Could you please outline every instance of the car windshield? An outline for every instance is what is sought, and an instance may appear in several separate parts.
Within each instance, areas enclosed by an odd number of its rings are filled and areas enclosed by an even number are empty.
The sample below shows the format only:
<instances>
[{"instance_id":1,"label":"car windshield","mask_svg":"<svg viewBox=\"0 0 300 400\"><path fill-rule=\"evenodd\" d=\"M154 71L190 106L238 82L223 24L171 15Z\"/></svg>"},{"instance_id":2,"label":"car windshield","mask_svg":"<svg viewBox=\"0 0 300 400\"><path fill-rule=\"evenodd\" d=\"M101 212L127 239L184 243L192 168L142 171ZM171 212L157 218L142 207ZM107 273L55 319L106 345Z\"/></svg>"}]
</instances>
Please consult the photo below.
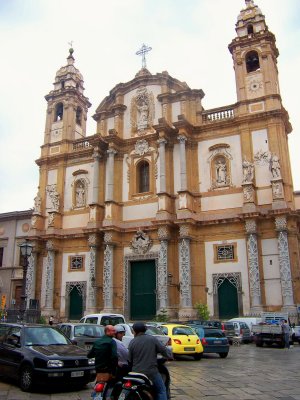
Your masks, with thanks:
<instances>
[{"instance_id":1,"label":"car windshield","mask_svg":"<svg viewBox=\"0 0 300 400\"><path fill-rule=\"evenodd\" d=\"M204 336L204 329L200 327L196 326L191 328L193 328L193 329L200 338L203 338Z\"/></svg>"},{"instance_id":2,"label":"car windshield","mask_svg":"<svg viewBox=\"0 0 300 400\"><path fill-rule=\"evenodd\" d=\"M100 324L103 325L115 325L125 323L123 317L115 316L104 316L106 317L102 317L101 320Z\"/></svg>"},{"instance_id":3,"label":"car windshield","mask_svg":"<svg viewBox=\"0 0 300 400\"><path fill-rule=\"evenodd\" d=\"M186 327L181 326L179 327L174 327L172 330L172 334L175 335L195 335L195 333L192 328Z\"/></svg>"},{"instance_id":4,"label":"car windshield","mask_svg":"<svg viewBox=\"0 0 300 400\"><path fill-rule=\"evenodd\" d=\"M224 338L225 335L224 334L222 331L212 330L205 330L205 337L208 338Z\"/></svg>"},{"instance_id":5,"label":"car windshield","mask_svg":"<svg viewBox=\"0 0 300 400\"><path fill-rule=\"evenodd\" d=\"M65 345L70 343L66 337L61 333L55 329L50 327L27 327L25 330L25 346L29 346L40 345L40 346L47 345Z\"/></svg>"},{"instance_id":6,"label":"car windshield","mask_svg":"<svg viewBox=\"0 0 300 400\"><path fill-rule=\"evenodd\" d=\"M83 325L78 325L74 327L74 336L76 337L81 336L96 337L100 337L104 335L104 328L101 326L97 325L89 326L91 325L81 324Z\"/></svg>"},{"instance_id":7,"label":"car windshield","mask_svg":"<svg viewBox=\"0 0 300 400\"><path fill-rule=\"evenodd\" d=\"M164 335L164 333L160 328L153 326L151 326L147 325L147 327L146 334L153 335Z\"/></svg>"}]
</instances>

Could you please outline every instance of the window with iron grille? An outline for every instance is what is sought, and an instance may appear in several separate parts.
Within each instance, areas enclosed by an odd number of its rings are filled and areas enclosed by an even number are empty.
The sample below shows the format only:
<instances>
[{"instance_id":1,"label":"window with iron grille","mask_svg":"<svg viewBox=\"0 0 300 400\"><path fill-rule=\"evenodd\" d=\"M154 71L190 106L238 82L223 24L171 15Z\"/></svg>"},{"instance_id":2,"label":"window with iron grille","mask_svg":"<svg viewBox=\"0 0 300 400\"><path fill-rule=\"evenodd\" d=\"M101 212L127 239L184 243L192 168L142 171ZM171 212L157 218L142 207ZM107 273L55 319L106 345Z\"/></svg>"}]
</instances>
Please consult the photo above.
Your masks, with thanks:
<instances>
[{"instance_id":1,"label":"window with iron grille","mask_svg":"<svg viewBox=\"0 0 300 400\"><path fill-rule=\"evenodd\" d=\"M80 271L84 270L84 256L71 256L69 260L69 270L72 271Z\"/></svg>"},{"instance_id":2,"label":"window with iron grille","mask_svg":"<svg viewBox=\"0 0 300 400\"><path fill-rule=\"evenodd\" d=\"M232 244L231 244L214 245L214 251L215 255L214 260L216 263L232 261L237 261L236 242Z\"/></svg>"}]
</instances>

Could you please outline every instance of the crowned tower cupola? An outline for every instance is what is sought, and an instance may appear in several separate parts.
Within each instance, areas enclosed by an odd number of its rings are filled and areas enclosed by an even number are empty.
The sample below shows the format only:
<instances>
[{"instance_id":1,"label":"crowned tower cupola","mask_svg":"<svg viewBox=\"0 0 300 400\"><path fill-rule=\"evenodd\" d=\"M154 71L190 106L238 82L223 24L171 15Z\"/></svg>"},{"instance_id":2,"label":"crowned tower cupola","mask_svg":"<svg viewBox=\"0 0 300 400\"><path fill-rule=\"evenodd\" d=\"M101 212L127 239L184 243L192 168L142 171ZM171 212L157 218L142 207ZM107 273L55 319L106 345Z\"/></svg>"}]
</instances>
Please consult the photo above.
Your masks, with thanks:
<instances>
[{"instance_id":1,"label":"crowned tower cupola","mask_svg":"<svg viewBox=\"0 0 300 400\"><path fill-rule=\"evenodd\" d=\"M57 72L55 77L54 88L50 93L45 96L48 103L47 112L45 136L45 144L50 143L55 143L67 140L75 140L86 136L86 127L87 113L88 109L91 105L87 97L84 96L84 83L82 75L78 69L74 65L73 49L70 47L66 66L61 67Z\"/></svg>"},{"instance_id":2,"label":"crowned tower cupola","mask_svg":"<svg viewBox=\"0 0 300 400\"><path fill-rule=\"evenodd\" d=\"M280 108L280 96L278 79L277 60L279 53L276 44L275 36L269 31L265 21L265 17L258 6L254 4L253 0L245 0L246 6L240 13L237 20L236 27L237 37L230 43L229 48L233 58L236 79L237 99L239 101L251 100L260 98L264 103L264 110L269 109Z\"/></svg>"}]
</instances>

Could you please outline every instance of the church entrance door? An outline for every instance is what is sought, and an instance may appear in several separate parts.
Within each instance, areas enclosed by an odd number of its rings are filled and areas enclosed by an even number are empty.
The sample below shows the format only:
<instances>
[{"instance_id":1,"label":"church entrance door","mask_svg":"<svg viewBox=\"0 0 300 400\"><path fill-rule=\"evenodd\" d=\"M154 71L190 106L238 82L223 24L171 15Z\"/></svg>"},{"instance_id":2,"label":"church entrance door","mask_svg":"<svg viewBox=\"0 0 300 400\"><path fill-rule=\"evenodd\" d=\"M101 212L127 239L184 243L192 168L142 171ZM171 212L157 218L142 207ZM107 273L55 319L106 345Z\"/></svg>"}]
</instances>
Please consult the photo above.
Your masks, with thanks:
<instances>
[{"instance_id":1,"label":"church entrance door","mask_svg":"<svg viewBox=\"0 0 300 400\"><path fill-rule=\"evenodd\" d=\"M239 316L237 287L228 279L224 279L220 286L218 288L218 293L219 315L219 319L227 319Z\"/></svg>"},{"instance_id":2,"label":"church entrance door","mask_svg":"<svg viewBox=\"0 0 300 400\"><path fill-rule=\"evenodd\" d=\"M69 315L69 319L72 320L78 320L82 317L83 313L83 299L81 294L76 286L74 286L70 292L69 298L70 300Z\"/></svg>"},{"instance_id":3,"label":"church entrance door","mask_svg":"<svg viewBox=\"0 0 300 400\"><path fill-rule=\"evenodd\" d=\"M133 320L148 320L153 318L156 314L156 268L154 260L136 261L131 262L130 275L130 318Z\"/></svg>"}]
</instances>

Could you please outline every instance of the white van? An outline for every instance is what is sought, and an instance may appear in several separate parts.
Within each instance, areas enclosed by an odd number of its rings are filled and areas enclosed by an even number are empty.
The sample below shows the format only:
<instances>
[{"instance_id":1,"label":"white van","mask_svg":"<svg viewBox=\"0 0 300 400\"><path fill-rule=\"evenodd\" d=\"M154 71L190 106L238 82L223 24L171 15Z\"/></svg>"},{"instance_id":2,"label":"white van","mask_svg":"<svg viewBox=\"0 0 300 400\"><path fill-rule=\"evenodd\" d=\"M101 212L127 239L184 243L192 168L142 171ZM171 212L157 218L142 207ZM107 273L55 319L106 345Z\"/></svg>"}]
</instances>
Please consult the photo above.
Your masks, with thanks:
<instances>
[{"instance_id":1,"label":"white van","mask_svg":"<svg viewBox=\"0 0 300 400\"><path fill-rule=\"evenodd\" d=\"M108 325L114 325L122 323L126 323L125 318L122 314L106 313L98 313L100 314L94 313L96 314L90 314L85 316L81 318L80 323L89 323L103 325L103 326Z\"/></svg>"}]
</instances>

